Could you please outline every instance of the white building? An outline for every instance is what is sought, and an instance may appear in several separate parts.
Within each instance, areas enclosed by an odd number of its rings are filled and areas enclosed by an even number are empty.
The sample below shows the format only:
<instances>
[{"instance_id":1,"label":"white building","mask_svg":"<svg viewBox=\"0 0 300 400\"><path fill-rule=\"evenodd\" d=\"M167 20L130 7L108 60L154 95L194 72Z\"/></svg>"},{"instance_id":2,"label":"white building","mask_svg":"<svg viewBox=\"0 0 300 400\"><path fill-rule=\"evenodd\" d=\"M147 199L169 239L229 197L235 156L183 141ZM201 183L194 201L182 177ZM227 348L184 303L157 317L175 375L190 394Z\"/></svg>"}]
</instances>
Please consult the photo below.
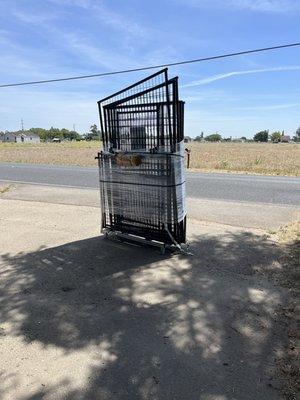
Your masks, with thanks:
<instances>
[{"instance_id":1,"label":"white building","mask_svg":"<svg viewBox=\"0 0 300 400\"><path fill-rule=\"evenodd\" d=\"M3 142L8 142L13 143L11 142L18 143L39 143L40 141L40 137L36 134L29 131L21 131L19 132L7 132L3 134L0 136L0 140Z\"/></svg>"}]
</instances>

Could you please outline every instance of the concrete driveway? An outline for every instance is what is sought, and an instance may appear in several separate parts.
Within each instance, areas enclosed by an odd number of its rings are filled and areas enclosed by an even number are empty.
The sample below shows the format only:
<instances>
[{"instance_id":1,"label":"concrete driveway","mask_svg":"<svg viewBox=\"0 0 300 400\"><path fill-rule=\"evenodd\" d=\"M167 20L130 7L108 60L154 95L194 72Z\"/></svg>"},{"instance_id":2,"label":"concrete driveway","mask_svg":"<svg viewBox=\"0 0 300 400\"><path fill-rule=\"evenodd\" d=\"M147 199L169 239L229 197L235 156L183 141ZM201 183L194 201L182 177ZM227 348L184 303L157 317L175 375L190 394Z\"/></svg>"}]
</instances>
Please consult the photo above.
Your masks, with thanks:
<instances>
[{"instance_id":1,"label":"concrete driveway","mask_svg":"<svg viewBox=\"0 0 300 400\"><path fill-rule=\"evenodd\" d=\"M161 256L154 250L130 246L108 241L99 236L99 210L92 206L47 203L45 198L41 201L25 201L1 197L0 202L0 271L1 304L0 329L0 357L1 361L0 398L4 400L71 400L150 399L225 400L280 399L280 382L276 377L276 359L286 339L284 322L277 311L288 300L288 291L278 286L271 277L282 268L282 247L267 238L264 231L189 220L189 237L194 256L170 255Z\"/></svg>"}]
</instances>

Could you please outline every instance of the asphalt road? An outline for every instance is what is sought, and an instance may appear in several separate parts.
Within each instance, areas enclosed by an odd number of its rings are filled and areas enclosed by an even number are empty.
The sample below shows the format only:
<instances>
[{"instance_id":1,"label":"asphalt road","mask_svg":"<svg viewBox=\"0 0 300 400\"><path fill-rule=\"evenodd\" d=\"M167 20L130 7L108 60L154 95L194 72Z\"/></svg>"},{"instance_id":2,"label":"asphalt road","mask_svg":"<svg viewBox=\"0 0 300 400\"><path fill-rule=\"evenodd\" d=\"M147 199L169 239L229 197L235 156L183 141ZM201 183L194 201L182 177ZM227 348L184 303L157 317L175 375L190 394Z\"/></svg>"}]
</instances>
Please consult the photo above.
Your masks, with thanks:
<instances>
[{"instance_id":1,"label":"asphalt road","mask_svg":"<svg viewBox=\"0 0 300 400\"><path fill-rule=\"evenodd\" d=\"M213 173L187 172L186 176L187 188L187 197L204 199L225 200L231 201L279 204L290 205L300 205L300 179L292 177L260 176L256 175L231 174ZM98 172L96 168L90 167L54 166L44 165L2 163L0 166L0 181L7 181L62 186L67 186L83 188L98 188Z\"/></svg>"}]
</instances>

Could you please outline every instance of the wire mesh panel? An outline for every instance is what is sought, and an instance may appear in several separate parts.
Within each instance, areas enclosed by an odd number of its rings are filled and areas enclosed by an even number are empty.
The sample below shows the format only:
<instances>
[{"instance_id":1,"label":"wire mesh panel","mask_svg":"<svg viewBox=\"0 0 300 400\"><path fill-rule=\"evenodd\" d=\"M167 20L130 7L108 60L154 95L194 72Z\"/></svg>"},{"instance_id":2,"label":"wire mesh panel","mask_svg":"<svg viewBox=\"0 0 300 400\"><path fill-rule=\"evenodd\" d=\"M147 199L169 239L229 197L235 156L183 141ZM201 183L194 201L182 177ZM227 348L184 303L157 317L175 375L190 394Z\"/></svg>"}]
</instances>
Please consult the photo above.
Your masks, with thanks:
<instances>
[{"instance_id":1,"label":"wire mesh panel","mask_svg":"<svg viewBox=\"0 0 300 400\"><path fill-rule=\"evenodd\" d=\"M184 103L178 100L178 78L168 79L167 68L98 102L104 150L99 155L99 169L102 209L102 228L108 228L115 231L143 237L148 240L156 240L165 243L185 243L185 192L183 148L183 119Z\"/></svg>"}]
</instances>

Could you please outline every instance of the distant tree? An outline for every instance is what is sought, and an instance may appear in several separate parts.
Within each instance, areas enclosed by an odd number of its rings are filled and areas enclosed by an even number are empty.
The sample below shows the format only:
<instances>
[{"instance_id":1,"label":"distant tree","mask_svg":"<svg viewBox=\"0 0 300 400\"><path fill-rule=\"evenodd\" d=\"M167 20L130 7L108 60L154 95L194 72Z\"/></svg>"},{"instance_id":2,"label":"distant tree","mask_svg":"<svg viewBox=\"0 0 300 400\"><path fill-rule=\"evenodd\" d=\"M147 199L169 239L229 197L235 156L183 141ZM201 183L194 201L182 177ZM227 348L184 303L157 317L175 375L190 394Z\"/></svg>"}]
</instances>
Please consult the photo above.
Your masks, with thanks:
<instances>
[{"instance_id":1,"label":"distant tree","mask_svg":"<svg viewBox=\"0 0 300 400\"><path fill-rule=\"evenodd\" d=\"M63 134L64 139L67 140L73 141L74 140L81 140L81 136L78 132L71 130L73 131L66 130L68 129L64 129L61 131L64 131Z\"/></svg>"},{"instance_id":2,"label":"distant tree","mask_svg":"<svg viewBox=\"0 0 300 400\"><path fill-rule=\"evenodd\" d=\"M247 141L247 138L244 136L243 135L240 139L244 141Z\"/></svg>"},{"instance_id":3,"label":"distant tree","mask_svg":"<svg viewBox=\"0 0 300 400\"><path fill-rule=\"evenodd\" d=\"M57 128L51 127L48 132L48 135L47 135L49 139L58 138L63 139L63 134L59 128Z\"/></svg>"},{"instance_id":4,"label":"distant tree","mask_svg":"<svg viewBox=\"0 0 300 400\"><path fill-rule=\"evenodd\" d=\"M202 131L201 134L195 137L194 140L194 141L201 142L202 141L204 137L204 133Z\"/></svg>"},{"instance_id":5,"label":"distant tree","mask_svg":"<svg viewBox=\"0 0 300 400\"><path fill-rule=\"evenodd\" d=\"M94 124L90 126L90 132L94 135L98 134L98 129L96 124Z\"/></svg>"},{"instance_id":6,"label":"distant tree","mask_svg":"<svg viewBox=\"0 0 300 400\"><path fill-rule=\"evenodd\" d=\"M268 137L269 131L267 130L263 130L265 131L261 131L255 134L253 138L255 140L253 141L260 142L266 142L268 141Z\"/></svg>"},{"instance_id":7,"label":"distant tree","mask_svg":"<svg viewBox=\"0 0 300 400\"><path fill-rule=\"evenodd\" d=\"M294 141L299 142L300 142L300 127L296 130L295 135L293 138Z\"/></svg>"},{"instance_id":8,"label":"distant tree","mask_svg":"<svg viewBox=\"0 0 300 400\"><path fill-rule=\"evenodd\" d=\"M78 141L82 140L82 136L77 132L72 130L72 131L69 132L69 134L70 140L74 140Z\"/></svg>"},{"instance_id":9,"label":"distant tree","mask_svg":"<svg viewBox=\"0 0 300 400\"><path fill-rule=\"evenodd\" d=\"M90 126L90 131L84 135L84 139L89 141L92 140L100 140L100 131L98 129L96 124L94 124Z\"/></svg>"},{"instance_id":10,"label":"distant tree","mask_svg":"<svg viewBox=\"0 0 300 400\"><path fill-rule=\"evenodd\" d=\"M278 131L276 131L272 133L270 137L271 137L272 142L279 142L281 141L282 133Z\"/></svg>"},{"instance_id":11,"label":"distant tree","mask_svg":"<svg viewBox=\"0 0 300 400\"><path fill-rule=\"evenodd\" d=\"M61 130L61 134L63 138L67 140L71 140L70 135L70 131L68 129L64 128L62 129Z\"/></svg>"},{"instance_id":12,"label":"distant tree","mask_svg":"<svg viewBox=\"0 0 300 400\"><path fill-rule=\"evenodd\" d=\"M222 138L220 134L216 133L214 134L212 134L205 137L205 140L208 141L214 142L219 141L221 141Z\"/></svg>"}]
</instances>

